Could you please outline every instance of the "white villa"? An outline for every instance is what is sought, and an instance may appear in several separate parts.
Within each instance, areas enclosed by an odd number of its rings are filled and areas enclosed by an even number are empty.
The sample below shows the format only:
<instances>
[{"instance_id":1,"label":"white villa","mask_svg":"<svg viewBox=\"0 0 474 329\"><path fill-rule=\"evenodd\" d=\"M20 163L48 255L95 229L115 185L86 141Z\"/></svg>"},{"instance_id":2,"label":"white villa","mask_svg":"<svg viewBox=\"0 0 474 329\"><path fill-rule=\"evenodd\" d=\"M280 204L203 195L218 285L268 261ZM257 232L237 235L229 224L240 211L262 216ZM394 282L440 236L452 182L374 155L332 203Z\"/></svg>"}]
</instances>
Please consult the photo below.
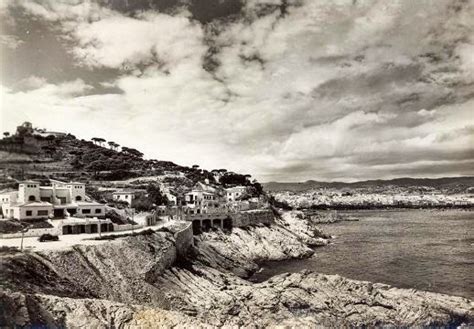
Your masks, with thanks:
<instances>
[{"instance_id":1,"label":"white villa","mask_svg":"<svg viewBox=\"0 0 474 329\"><path fill-rule=\"evenodd\" d=\"M185 194L185 201L187 209L187 214L201 214L221 212L226 209L225 200L223 200L216 189L211 186L198 182L191 191Z\"/></svg>"},{"instance_id":2,"label":"white villa","mask_svg":"<svg viewBox=\"0 0 474 329\"><path fill-rule=\"evenodd\" d=\"M66 218L71 216L80 217L105 217L105 205L94 202L86 201L85 188L85 184L81 183L71 182L67 183L54 180L51 180L51 186L41 186L37 181L28 181L20 182L18 191L7 192L0 195L0 201L3 217L7 219L13 218L21 220L29 219Z\"/></svg>"},{"instance_id":3,"label":"white villa","mask_svg":"<svg viewBox=\"0 0 474 329\"><path fill-rule=\"evenodd\" d=\"M226 197L228 202L233 202L237 201L239 197L240 197L246 193L247 189L245 186L236 186L234 187L228 188L224 191L226 191Z\"/></svg>"},{"instance_id":4,"label":"white villa","mask_svg":"<svg viewBox=\"0 0 474 329\"><path fill-rule=\"evenodd\" d=\"M120 201L128 203L130 205L132 204L133 200L135 197L135 193L132 191L116 191L118 192L113 192L112 195L113 200L118 201Z\"/></svg>"}]
</instances>

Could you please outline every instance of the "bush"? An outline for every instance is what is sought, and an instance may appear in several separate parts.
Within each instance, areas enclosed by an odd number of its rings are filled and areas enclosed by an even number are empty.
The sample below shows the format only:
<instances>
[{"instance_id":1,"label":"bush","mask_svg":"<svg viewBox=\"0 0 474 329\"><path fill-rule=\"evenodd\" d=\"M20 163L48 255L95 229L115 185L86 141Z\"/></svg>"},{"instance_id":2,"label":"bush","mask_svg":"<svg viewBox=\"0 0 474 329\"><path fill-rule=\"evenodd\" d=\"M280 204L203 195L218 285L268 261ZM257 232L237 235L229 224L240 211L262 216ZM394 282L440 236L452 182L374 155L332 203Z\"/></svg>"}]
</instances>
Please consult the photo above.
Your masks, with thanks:
<instances>
[{"instance_id":1,"label":"bush","mask_svg":"<svg viewBox=\"0 0 474 329\"><path fill-rule=\"evenodd\" d=\"M155 208L154 204L149 198L142 196L139 197L133 200L133 202L132 206L139 212L146 211L150 211L154 209Z\"/></svg>"},{"instance_id":2,"label":"bush","mask_svg":"<svg viewBox=\"0 0 474 329\"><path fill-rule=\"evenodd\" d=\"M17 247L4 246L0 246L0 254L3 253L13 253L20 252L19 248Z\"/></svg>"}]
</instances>

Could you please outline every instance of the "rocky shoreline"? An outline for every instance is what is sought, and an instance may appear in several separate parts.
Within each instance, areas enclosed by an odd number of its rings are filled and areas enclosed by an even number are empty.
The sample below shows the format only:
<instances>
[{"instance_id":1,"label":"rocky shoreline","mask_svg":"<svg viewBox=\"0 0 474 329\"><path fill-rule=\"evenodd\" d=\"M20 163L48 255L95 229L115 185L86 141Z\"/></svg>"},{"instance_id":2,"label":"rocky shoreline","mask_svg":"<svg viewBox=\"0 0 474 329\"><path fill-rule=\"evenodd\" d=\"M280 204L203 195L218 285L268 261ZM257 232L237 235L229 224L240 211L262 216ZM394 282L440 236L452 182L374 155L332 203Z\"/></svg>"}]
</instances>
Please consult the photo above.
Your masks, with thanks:
<instances>
[{"instance_id":1,"label":"rocky shoreline","mask_svg":"<svg viewBox=\"0 0 474 329\"><path fill-rule=\"evenodd\" d=\"M474 323L474 303L465 298L391 287L387 285L350 280L336 275L323 275L309 271L278 275L260 283L253 283L245 280L258 269L258 261L308 257L315 252L309 247L327 244L328 238L311 223L302 219L300 212L283 213L273 224L234 229L229 235L219 231L205 234L195 238L195 245L187 258L181 258L176 252L173 234L164 232L122 238L96 246L76 246L72 250L31 253L2 254L0 276L0 324L4 326L45 325L49 327L116 327L121 328L184 327L252 326L256 327L289 326L433 326L450 327Z\"/></svg>"}]
</instances>

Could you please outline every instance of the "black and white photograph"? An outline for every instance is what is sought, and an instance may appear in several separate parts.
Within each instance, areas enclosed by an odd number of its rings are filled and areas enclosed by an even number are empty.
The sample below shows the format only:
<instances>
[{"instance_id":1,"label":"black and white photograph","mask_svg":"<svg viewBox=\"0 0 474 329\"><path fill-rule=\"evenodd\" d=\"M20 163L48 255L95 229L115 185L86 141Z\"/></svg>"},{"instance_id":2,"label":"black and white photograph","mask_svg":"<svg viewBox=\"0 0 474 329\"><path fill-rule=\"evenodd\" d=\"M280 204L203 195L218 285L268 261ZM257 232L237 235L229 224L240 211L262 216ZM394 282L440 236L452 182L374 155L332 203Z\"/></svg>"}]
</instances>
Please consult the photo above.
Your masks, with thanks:
<instances>
[{"instance_id":1,"label":"black and white photograph","mask_svg":"<svg viewBox=\"0 0 474 329\"><path fill-rule=\"evenodd\" d=\"M104 328L474 328L474 0L0 0L0 328Z\"/></svg>"}]
</instances>

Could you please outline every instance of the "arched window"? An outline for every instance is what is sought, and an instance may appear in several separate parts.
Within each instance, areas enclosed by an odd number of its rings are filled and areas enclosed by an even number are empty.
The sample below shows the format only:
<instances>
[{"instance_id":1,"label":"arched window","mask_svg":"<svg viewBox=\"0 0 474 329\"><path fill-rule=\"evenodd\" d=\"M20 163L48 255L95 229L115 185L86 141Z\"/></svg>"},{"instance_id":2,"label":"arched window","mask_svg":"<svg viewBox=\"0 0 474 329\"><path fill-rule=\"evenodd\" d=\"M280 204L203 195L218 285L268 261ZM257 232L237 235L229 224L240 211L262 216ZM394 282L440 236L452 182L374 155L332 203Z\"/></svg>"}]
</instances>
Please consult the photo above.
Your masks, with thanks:
<instances>
[{"instance_id":1,"label":"arched window","mask_svg":"<svg viewBox=\"0 0 474 329\"><path fill-rule=\"evenodd\" d=\"M76 196L75 200L76 198L76 201L82 201L82 197L80 196Z\"/></svg>"},{"instance_id":2,"label":"arched window","mask_svg":"<svg viewBox=\"0 0 474 329\"><path fill-rule=\"evenodd\" d=\"M30 195L28 198L29 201L35 201L36 199L34 195Z\"/></svg>"}]
</instances>

